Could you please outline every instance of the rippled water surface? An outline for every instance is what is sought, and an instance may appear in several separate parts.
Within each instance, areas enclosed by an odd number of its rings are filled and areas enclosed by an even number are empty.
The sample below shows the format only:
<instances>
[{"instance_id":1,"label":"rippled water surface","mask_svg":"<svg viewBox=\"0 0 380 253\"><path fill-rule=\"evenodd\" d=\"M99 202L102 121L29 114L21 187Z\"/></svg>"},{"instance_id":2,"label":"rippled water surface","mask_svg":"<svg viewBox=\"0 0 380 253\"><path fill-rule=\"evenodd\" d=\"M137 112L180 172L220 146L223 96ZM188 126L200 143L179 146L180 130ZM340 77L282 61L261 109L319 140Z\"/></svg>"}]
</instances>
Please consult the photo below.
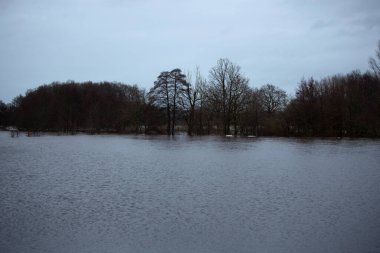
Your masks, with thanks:
<instances>
[{"instance_id":1,"label":"rippled water surface","mask_svg":"<svg viewBox=\"0 0 380 253\"><path fill-rule=\"evenodd\" d=\"M6 132L0 132L0 252L63 252L233 252L380 252L380 141L370 140L312 140L269 138L247 139L225 139L218 137L189 138L184 136L174 138L138 136L90 136L86 135L26 137L13 138Z\"/></svg>"}]
</instances>

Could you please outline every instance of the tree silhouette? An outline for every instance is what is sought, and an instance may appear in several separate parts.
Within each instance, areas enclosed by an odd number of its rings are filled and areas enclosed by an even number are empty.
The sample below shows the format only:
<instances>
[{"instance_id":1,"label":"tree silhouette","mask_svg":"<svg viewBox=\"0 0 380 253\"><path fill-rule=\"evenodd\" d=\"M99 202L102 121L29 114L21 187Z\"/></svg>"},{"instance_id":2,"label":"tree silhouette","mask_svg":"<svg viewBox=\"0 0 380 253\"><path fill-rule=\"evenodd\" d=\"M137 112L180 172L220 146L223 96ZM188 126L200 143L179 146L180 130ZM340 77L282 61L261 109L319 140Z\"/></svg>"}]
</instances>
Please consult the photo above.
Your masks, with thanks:
<instances>
[{"instance_id":1,"label":"tree silhouette","mask_svg":"<svg viewBox=\"0 0 380 253\"><path fill-rule=\"evenodd\" d=\"M114 82L104 82L94 83L90 81L82 83L72 81L44 84L35 89L28 90L24 95L16 96L9 105L0 101L0 127L13 126L30 131L55 131L71 133L81 131L93 133L102 132L135 133L165 133L174 136L177 125L186 127L189 135L198 134L271 135L361 137L380 137L380 40L375 59L371 58L369 63L372 71L363 73L356 71L343 75L334 75L317 80L313 78L303 79L299 82L295 96L289 100L285 91L271 84L267 84L258 88L250 88L248 79L242 74L240 66L227 59L219 59L209 72L208 80L201 76L199 69L195 71L194 80L191 74L185 75L179 68L161 72L153 86L147 94L136 85L131 85Z\"/></svg>"},{"instance_id":2,"label":"tree silhouette","mask_svg":"<svg viewBox=\"0 0 380 253\"><path fill-rule=\"evenodd\" d=\"M175 135L176 114L181 101L189 85L186 81L186 77L179 68L170 71L166 71L162 72L158 77L148 95L150 103L160 108L164 108L166 110L167 124L167 135Z\"/></svg>"}]
</instances>

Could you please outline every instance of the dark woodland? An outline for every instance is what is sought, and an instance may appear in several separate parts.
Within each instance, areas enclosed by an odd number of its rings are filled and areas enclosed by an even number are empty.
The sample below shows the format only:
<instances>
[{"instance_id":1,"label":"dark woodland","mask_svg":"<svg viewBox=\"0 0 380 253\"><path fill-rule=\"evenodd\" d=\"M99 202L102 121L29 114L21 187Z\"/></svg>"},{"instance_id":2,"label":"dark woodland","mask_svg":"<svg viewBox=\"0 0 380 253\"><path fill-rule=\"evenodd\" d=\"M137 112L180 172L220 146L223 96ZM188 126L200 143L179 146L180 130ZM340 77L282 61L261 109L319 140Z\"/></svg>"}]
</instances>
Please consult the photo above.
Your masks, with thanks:
<instances>
[{"instance_id":1,"label":"dark woodland","mask_svg":"<svg viewBox=\"0 0 380 253\"><path fill-rule=\"evenodd\" d=\"M252 88L238 65L227 59L220 59L210 71L207 77L202 76L198 69L191 73L184 73L178 68L161 72L148 92L137 86L113 82L56 82L33 89L13 99L12 103L6 104L0 101L0 127L13 126L26 131L46 131L72 133L79 132L100 133L104 132L146 134L162 134L173 135L177 132L186 132L190 135L202 135L209 134L251 136L314 136L337 137L380 137L380 41L376 57L369 60L371 70L364 73L354 71L348 74L330 76L319 80L303 78L299 83L294 97L289 97L284 90L272 84L267 84L257 88Z\"/></svg>"}]
</instances>

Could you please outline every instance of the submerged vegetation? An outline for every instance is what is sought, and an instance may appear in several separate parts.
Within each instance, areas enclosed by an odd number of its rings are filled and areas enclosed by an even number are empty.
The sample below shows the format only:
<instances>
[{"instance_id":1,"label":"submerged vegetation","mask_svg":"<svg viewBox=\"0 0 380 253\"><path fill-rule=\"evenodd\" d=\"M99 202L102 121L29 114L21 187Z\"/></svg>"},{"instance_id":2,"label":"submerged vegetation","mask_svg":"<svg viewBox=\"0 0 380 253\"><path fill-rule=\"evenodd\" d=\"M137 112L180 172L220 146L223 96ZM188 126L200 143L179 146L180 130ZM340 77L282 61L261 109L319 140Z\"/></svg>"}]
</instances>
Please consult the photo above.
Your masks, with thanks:
<instances>
[{"instance_id":1,"label":"submerged vegetation","mask_svg":"<svg viewBox=\"0 0 380 253\"><path fill-rule=\"evenodd\" d=\"M82 131L94 133L101 132L160 134L174 135L176 131L186 131L190 135L216 134L231 135L321 136L380 137L380 71L379 67L380 53L380 42L376 59L370 59L371 72L361 73L357 71L344 75L336 75L317 80L312 78L302 79L299 83L294 97L289 97L283 89L269 83L258 88L252 88L238 65L226 59L220 59L210 71L207 79L197 70L193 73L184 74L180 68L161 72L153 86L148 92L137 86L112 82L103 82L99 83L87 82L81 83L69 81L63 83L57 82L41 86L15 98L9 105L0 101L0 126L15 126L20 129L30 131L52 131L69 132Z\"/></svg>"}]
</instances>

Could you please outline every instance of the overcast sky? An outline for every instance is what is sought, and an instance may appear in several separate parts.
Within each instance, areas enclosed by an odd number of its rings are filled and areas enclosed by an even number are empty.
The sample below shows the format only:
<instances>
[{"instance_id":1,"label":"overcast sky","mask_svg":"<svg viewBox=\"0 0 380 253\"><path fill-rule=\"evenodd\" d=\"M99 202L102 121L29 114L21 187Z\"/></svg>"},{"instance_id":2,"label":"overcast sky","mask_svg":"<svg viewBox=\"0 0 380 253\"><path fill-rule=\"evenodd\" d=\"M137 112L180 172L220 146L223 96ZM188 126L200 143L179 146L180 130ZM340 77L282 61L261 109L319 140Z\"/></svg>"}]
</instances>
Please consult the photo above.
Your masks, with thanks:
<instances>
[{"instance_id":1,"label":"overcast sky","mask_svg":"<svg viewBox=\"0 0 380 253\"><path fill-rule=\"evenodd\" d=\"M380 0L276 0L270 1L226 0L198 0L192 1L170 0L6 0L0 0L0 101L9 102L16 96L45 83L70 80L81 81L116 81L138 85L143 88L149 89L161 71L179 68L185 71L194 69L197 64L207 78L209 70L219 58L228 58L242 67L242 71L249 78L251 87L258 87L269 82L293 94L301 77L319 78L338 73L347 73L357 69L365 72L368 68L368 58L375 55L377 43L380 38Z\"/></svg>"}]
</instances>

